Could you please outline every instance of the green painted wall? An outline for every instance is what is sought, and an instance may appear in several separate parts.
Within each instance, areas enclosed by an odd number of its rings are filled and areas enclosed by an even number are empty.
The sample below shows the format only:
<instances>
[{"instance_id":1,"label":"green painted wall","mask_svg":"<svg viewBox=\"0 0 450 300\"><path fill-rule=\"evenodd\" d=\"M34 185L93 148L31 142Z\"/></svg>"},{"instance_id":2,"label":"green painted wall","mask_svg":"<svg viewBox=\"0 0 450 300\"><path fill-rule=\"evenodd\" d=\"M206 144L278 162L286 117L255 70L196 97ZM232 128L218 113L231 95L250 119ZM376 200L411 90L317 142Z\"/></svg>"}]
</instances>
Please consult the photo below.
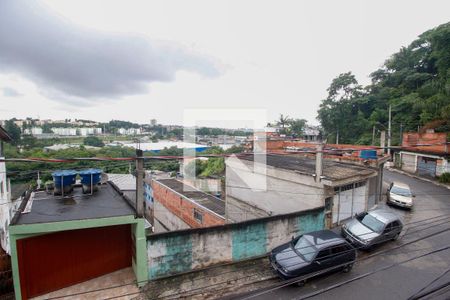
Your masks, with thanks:
<instances>
[{"instance_id":1,"label":"green painted wall","mask_svg":"<svg viewBox=\"0 0 450 300\"><path fill-rule=\"evenodd\" d=\"M298 235L303 234L309 232L316 231L324 228L324 213L323 211L315 213L297 217L298 230L297 233Z\"/></svg>"},{"instance_id":2,"label":"green painted wall","mask_svg":"<svg viewBox=\"0 0 450 300\"><path fill-rule=\"evenodd\" d=\"M266 242L267 238L266 229L266 223L257 223L244 226L231 231L232 239L232 257L233 261L237 261L248 258L257 256L262 255L266 253Z\"/></svg>"}]
</instances>

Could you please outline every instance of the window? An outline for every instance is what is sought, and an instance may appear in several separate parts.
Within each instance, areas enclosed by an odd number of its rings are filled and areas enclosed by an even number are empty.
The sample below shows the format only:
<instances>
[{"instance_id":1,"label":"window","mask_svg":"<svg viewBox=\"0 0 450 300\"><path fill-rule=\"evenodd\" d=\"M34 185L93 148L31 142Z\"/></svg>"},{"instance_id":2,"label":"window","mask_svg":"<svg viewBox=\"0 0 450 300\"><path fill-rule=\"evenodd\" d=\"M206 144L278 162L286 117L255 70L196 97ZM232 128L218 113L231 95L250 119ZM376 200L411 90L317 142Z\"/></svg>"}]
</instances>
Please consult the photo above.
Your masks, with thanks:
<instances>
[{"instance_id":1,"label":"window","mask_svg":"<svg viewBox=\"0 0 450 300\"><path fill-rule=\"evenodd\" d=\"M305 236L301 236L296 242L294 247L296 252L300 254L305 260L309 262L313 259L314 255L317 251L315 247L312 244Z\"/></svg>"},{"instance_id":2,"label":"window","mask_svg":"<svg viewBox=\"0 0 450 300\"><path fill-rule=\"evenodd\" d=\"M194 208L194 219L201 224L203 223L203 215L201 211L197 209Z\"/></svg>"},{"instance_id":3,"label":"window","mask_svg":"<svg viewBox=\"0 0 450 300\"><path fill-rule=\"evenodd\" d=\"M338 245L331 248L331 254L334 255L340 254L348 250L346 246L347 245L342 244L340 245Z\"/></svg>"},{"instance_id":4,"label":"window","mask_svg":"<svg viewBox=\"0 0 450 300\"><path fill-rule=\"evenodd\" d=\"M366 182L364 181L356 183L355 184L355 188L356 188L360 187L365 186Z\"/></svg>"},{"instance_id":5,"label":"window","mask_svg":"<svg viewBox=\"0 0 450 300\"><path fill-rule=\"evenodd\" d=\"M327 259L330 255L330 249L323 249L325 250L321 250L318 254L316 258L316 260L318 260Z\"/></svg>"},{"instance_id":6,"label":"window","mask_svg":"<svg viewBox=\"0 0 450 300\"><path fill-rule=\"evenodd\" d=\"M384 233L388 233L392 231L393 227L393 223L389 223L384 230Z\"/></svg>"},{"instance_id":7,"label":"window","mask_svg":"<svg viewBox=\"0 0 450 300\"><path fill-rule=\"evenodd\" d=\"M2 197L4 193L3 183L4 182L0 181L0 193Z\"/></svg>"}]
</instances>

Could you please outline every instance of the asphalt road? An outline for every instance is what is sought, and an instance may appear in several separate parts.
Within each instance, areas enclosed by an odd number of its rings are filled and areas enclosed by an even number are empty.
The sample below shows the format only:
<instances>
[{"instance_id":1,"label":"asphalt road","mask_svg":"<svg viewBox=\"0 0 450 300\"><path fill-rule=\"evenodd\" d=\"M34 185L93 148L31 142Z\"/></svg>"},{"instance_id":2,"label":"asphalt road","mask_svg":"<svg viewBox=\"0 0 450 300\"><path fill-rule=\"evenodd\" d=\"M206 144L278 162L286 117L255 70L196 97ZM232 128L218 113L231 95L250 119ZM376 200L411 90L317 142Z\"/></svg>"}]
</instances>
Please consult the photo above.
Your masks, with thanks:
<instances>
[{"instance_id":1,"label":"asphalt road","mask_svg":"<svg viewBox=\"0 0 450 300\"><path fill-rule=\"evenodd\" d=\"M380 204L400 215L406 225L401 237L396 241L383 244L369 252L358 252L358 261L350 273L337 272L309 280L304 287L288 286L273 290L266 289L239 296L240 299L362 299L407 299L447 271L450 267L450 248L430 255L429 252L450 246L450 190L430 183L390 171L384 171L385 185L384 192L388 184L393 181L399 181L408 184L415 195L414 209L410 211L386 206L384 202ZM426 291L450 281L450 271L425 290ZM431 299L450 299L450 288L440 290L440 295L433 294ZM281 280L275 284L283 284Z\"/></svg>"}]
</instances>

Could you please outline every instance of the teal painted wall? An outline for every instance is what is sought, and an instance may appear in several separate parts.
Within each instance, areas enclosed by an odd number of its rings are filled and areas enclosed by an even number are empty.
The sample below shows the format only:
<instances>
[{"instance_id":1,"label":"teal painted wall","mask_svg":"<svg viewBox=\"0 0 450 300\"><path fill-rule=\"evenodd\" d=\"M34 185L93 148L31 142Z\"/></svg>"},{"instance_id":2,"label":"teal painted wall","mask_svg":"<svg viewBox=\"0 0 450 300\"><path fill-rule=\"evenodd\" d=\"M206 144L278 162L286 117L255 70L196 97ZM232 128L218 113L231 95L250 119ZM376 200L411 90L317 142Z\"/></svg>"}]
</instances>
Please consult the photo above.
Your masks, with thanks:
<instances>
[{"instance_id":1,"label":"teal painted wall","mask_svg":"<svg viewBox=\"0 0 450 300\"><path fill-rule=\"evenodd\" d=\"M194 270L196 266L200 265L199 269L216 264L234 262L254 258L265 254L270 251L273 246L278 244L282 241L290 240L291 236L313 231L324 229L324 214L323 209L318 209L305 213L301 213L249 221L219 227L180 231L147 236L148 266L149 280ZM193 257L200 258L209 263L197 264Z\"/></svg>"},{"instance_id":2,"label":"teal painted wall","mask_svg":"<svg viewBox=\"0 0 450 300\"><path fill-rule=\"evenodd\" d=\"M161 244L161 241L155 242L150 241L149 245L149 249L160 252L162 254L149 270L149 278L156 278L173 274L185 272L191 270L192 262L192 239L191 235L185 235L181 236L173 236L167 237Z\"/></svg>"},{"instance_id":3,"label":"teal painted wall","mask_svg":"<svg viewBox=\"0 0 450 300\"><path fill-rule=\"evenodd\" d=\"M305 233L319 230L324 229L324 211L313 214L310 214L302 216L297 217L297 223L298 229L297 234L303 234Z\"/></svg>"},{"instance_id":4,"label":"teal painted wall","mask_svg":"<svg viewBox=\"0 0 450 300\"><path fill-rule=\"evenodd\" d=\"M266 242L267 238L266 229L266 223L256 223L241 227L231 231L232 239L232 260L237 261L251 257L255 257L266 253Z\"/></svg>"}]
</instances>

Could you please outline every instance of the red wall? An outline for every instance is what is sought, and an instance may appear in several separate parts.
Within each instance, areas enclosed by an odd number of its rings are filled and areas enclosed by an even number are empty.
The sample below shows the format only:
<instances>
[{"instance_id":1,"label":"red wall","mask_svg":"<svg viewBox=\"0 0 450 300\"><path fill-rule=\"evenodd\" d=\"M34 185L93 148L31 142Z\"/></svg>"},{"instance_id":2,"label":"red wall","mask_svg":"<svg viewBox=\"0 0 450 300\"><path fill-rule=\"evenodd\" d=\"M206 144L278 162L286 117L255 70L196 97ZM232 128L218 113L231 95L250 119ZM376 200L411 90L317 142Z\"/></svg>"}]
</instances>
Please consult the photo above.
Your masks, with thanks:
<instances>
[{"instance_id":1,"label":"red wall","mask_svg":"<svg viewBox=\"0 0 450 300\"><path fill-rule=\"evenodd\" d=\"M225 224L225 220L205 209L201 206L187 200L177 193L169 189L163 185L153 180L152 185L153 193L153 197L154 201L157 201L165 207L175 215L177 216L190 226L193 228L208 227L217 225L221 225ZM201 212L203 216L203 222L201 225L194 217L194 208Z\"/></svg>"},{"instance_id":2,"label":"red wall","mask_svg":"<svg viewBox=\"0 0 450 300\"><path fill-rule=\"evenodd\" d=\"M446 146L447 138L447 133L404 133L403 135L402 148L412 148L409 150L415 150L431 152L440 153L448 153L448 146Z\"/></svg>"}]
</instances>

